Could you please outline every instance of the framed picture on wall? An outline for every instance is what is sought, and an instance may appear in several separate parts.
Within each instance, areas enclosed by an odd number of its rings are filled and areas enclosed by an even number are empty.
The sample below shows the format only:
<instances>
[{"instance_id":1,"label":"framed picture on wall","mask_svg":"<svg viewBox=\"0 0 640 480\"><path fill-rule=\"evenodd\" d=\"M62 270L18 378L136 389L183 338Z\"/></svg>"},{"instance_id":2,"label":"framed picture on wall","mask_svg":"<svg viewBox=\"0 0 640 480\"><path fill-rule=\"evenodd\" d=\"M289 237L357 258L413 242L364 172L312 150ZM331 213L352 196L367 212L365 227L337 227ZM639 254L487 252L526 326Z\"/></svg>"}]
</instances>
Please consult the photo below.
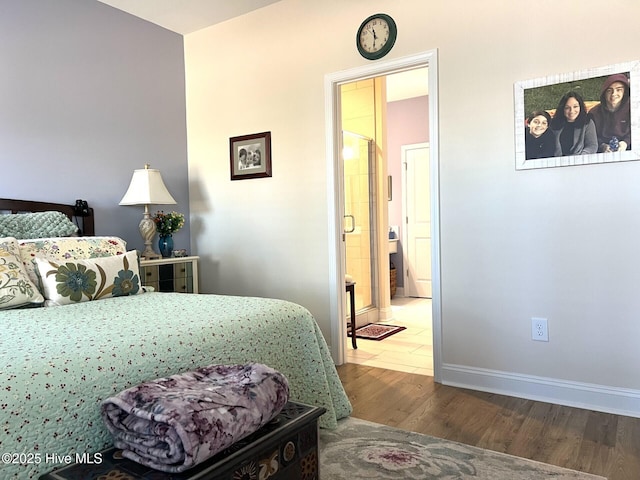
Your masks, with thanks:
<instances>
[{"instance_id":1,"label":"framed picture on wall","mask_svg":"<svg viewBox=\"0 0 640 480\"><path fill-rule=\"evenodd\" d=\"M515 165L517 170L640 160L640 61L626 63L545 77L516 83L514 87L515 115Z\"/></svg>"},{"instance_id":2,"label":"framed picture on wall","mask_svg":"<svg viewBox=\"0 0 640 480\"><path fill-rule=\"evenodd\" d=\"M271 132L258 133L230 138L230 164L231 180L239 180L272 176L271 145Z\"/></svg>"}]
</instances>

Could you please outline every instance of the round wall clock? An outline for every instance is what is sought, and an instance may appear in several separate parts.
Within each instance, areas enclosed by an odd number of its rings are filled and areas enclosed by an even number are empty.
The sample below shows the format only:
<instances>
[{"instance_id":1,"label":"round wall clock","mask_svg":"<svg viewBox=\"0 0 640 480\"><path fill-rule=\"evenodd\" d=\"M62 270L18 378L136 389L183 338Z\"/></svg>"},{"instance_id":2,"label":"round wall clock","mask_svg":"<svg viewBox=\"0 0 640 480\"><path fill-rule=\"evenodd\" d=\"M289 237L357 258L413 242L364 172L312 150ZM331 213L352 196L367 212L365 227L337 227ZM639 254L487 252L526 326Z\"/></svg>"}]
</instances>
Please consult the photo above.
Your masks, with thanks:
<instances>
[{"instance_id":1,"label":"round wall clock","mask_svg":"<svg viewBox=\"0 0 640 480\"><path fill-rule=\"evenodd\" d=\"M371 60L379 59L389 53L395 42L397 35L397 28L395 22L389 15L379 13L370 16L363 21L357 32L356 41L358 52L365 58Z\"/></svg>"}]
</instances>

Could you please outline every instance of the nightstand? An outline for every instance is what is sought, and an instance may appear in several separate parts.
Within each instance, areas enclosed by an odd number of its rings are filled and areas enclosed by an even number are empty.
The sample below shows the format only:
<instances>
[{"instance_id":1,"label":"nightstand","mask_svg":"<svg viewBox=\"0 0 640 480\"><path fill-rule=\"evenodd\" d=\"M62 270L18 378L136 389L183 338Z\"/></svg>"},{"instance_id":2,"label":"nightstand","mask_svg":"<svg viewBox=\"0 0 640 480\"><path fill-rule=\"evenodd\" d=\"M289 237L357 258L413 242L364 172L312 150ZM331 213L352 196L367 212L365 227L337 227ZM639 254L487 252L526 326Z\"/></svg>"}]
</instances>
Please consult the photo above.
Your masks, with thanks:
<instances>
[{"instance_id":1,"label":"nightstand","mask_svg":"<svg viewBox=\"0 0 640 480\"><path fill-rule=\"evenodd\" d=\"M174 257L140 261L140 273L142 285L153 287L155 291L164 292L198 293L198 256L189 256L185 257Z\"/></svg>"}]
</instances>

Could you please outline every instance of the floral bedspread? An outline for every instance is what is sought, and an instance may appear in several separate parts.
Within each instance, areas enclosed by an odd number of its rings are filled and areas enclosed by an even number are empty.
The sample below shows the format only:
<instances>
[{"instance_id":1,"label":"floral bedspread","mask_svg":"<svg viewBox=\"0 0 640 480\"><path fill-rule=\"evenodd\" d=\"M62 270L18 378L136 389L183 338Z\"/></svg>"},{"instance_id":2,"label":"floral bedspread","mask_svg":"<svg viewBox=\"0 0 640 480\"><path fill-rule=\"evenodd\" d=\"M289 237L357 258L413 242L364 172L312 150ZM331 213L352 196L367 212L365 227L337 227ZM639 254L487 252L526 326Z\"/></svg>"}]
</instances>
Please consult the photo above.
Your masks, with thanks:
<instances>
[{"instance_id":1,"label":"floral bedspread","mask_svg":"<svg viewBox=\"0 0 640 480\"><path fill-rule=\"evenodd\" d=\"M212 364L262 363L284 374L288 380L291 400L323 407L328 411L319 420L320 427L336 428L337 419L350 415L351 406L338 376L326 343L313 317L303 306L275 299L170 293L146 293L141 295L113 298L64 306L1 311L0 317L0 453L4 454L0 468L1 478L34 478L63 464L69 456L80 460L111 445L112 439L100 416L100 403L123 390L147 381L189 371Z\"/></svg>"}]
</instances>

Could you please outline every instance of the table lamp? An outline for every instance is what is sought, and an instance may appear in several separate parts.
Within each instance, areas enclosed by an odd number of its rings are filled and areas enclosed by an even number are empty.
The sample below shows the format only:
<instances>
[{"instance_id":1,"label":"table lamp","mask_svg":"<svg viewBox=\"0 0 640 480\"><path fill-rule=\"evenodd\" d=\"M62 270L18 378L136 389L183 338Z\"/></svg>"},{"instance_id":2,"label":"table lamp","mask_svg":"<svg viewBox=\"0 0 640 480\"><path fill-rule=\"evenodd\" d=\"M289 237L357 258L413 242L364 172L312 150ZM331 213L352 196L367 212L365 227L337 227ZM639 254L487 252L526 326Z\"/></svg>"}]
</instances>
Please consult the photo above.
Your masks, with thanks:
<instances>
[{"instance_id":1,"label":"table lamp","mask_svg":"<svg viewBox=\"0 0 640 480\"><path fill-rule=\"evenodd\" d=\"M156 226L149 212L149 205L156 204L166 205L171 204L176 204L176 202L167 189L163 181L159 170L149 168L149 164L146 164L144 169L135 169L129 187L119 205L144 205L144 214L139 226L140 233L144 241L145 249L141 256L142 258L147 259L160 258L161 256L154 251L151 245L156 231Z\"/></svg>"}]
</instances>

